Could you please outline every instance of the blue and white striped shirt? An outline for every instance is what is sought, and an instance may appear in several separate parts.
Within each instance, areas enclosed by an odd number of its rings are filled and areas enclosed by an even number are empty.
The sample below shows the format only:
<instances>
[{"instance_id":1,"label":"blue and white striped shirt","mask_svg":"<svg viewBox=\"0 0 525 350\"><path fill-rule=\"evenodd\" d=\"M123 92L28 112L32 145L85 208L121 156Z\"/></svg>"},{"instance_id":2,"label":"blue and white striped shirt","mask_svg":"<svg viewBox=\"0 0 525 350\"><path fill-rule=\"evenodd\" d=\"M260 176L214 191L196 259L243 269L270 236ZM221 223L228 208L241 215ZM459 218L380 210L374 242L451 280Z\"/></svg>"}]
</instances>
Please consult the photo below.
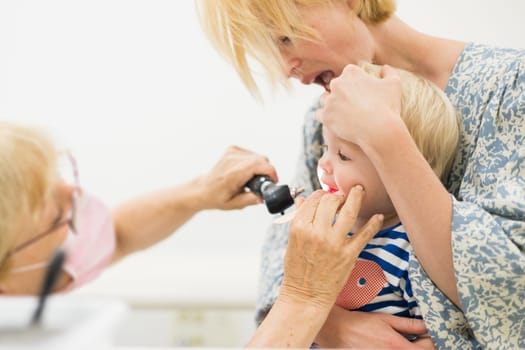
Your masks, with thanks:
<instances>
[{"instance_id":1,"label":"blue and white striped shirt","mask_svg":"<svg viewBox=\"0 0 525 350\"><path fill-rule=\"evenodd\" d=\"M336 304L347 309L370 312L378 312L407 317L422 319L420 310L414 297L408 276L409 257L412 251L408 238L402 225L398 224L392 227L379 231L368 243L361 253L347 283L337 299Z\"/></svg>"}]
</instances>

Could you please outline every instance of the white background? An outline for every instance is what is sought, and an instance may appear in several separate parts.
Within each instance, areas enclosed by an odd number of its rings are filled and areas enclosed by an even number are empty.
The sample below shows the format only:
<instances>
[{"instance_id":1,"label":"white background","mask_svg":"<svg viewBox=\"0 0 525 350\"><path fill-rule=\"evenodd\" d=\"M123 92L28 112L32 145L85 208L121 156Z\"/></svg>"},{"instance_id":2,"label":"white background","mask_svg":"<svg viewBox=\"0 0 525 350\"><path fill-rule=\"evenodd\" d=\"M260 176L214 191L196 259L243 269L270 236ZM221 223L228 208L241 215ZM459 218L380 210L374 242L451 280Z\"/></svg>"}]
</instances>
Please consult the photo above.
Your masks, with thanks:
<instances>
[{"instance_id":1,"label":"white background","mask_svg":"<svg viewBox=\"0 0 525 350\"><path fill-rule=\"evenodd\" d=\"M93 0L85 1L63 0L1 0L0 5L0 118L31 123L45 127L60 144L73 150L79 160L81 179L84 186L113 204L139 193L183 182L208 170L230 144L237 144L268 156L277 168L283 183L291 178L299 147L302 116L321 89L297 85L292 95L282 91L271 94L264 88L265 104L257 103L246 91L232 68L214 51L201 32L195 13L193 0ZM398 15L416 28L439 36L516 47L525 47L525 2L521 0L490 1L486 0L400 0ZM263 205L235 212L208 212L200 214L173 236L145 254L237 254L257 256L270 218Z\"/></svg>"}]
</instances>

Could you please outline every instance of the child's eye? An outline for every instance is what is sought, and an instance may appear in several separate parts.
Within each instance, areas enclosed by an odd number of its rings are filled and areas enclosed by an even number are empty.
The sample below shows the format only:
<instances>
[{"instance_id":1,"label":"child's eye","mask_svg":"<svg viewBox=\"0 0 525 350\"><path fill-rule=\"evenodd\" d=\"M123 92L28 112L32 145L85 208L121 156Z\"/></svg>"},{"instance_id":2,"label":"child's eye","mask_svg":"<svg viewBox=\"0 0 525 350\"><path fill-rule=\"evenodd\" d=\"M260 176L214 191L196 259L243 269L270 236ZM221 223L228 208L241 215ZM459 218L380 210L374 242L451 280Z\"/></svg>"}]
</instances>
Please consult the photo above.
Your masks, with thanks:
<instances>
[{"instance_id":1,"label":"child's eye","mask_svg":"<svg viewBox=\"0 0 525 350\"><path fill-rule=\"evenodd\" d=\"M339 150L338 151L338 155L340 159L340 160L345 161L347 161L352 160L350 158L346 156Z\"/></svg>"}]
</instances>

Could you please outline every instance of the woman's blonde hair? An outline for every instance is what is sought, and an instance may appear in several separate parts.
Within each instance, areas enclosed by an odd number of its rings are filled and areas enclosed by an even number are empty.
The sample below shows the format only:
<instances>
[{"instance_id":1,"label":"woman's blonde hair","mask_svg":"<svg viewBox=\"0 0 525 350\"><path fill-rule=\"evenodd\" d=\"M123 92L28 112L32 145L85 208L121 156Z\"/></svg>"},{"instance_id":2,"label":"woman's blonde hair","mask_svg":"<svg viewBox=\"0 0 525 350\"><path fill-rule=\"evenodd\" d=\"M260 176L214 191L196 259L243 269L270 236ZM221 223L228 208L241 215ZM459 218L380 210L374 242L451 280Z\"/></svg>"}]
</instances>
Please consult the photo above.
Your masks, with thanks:
<instances>
[{"instance_id":1,"label":"woman's blonde hair","mask_svg":"<svg viewBox=\"0 0 525 350\"><path fill-rule=\"evenodd\" d=\"M459 115L446 95L440 88L430 81L410 72L400 69L395 69L400 77L402 93L401 104L401 116L418 148L439 178L444 181L452 165L453 158L456 153L460 134L460 124ZM380 77L381 66L374 65L369 63L361 63L360 66L367 72L377 77Z\"/></svg>"},{"instance_id":2,"label":"woman's blonde hair","mask_svg":"<svg viewBox=\"0 0 525 350\"><path fill-rule=\"evenodd\" d=\"M313 41L320 39L317 33L313 28L306 25L300 15L300 9L315 6L333 6L350 0L198 0L197 7L203 29L216 49L231 62L249 91L256 95L258 90L249 61L249 57L255 59L267 73L272 83L285 81L283 74L283 61L278 47L276 37L285 36L291 39L303 39ZM354 10L356 15L365 22L378 23L390 17L395 10L396 6L395 0L354 0Z\"/></svg>"},{"instance_id":3,"label":"woman's blonde hair","mask_svg":"<svg viewBox=\"0 0 525 350\"><path fill-rule=\"evenodd\" d=\"M17 234L22 228L31 227L36 223L43 208L51 196L56 178L56 150L48 138L41 132L32 128L8 122L0 121L0 278L8 268L6 261L7 254L15 240Z\"/></svg>"}]
</instances>

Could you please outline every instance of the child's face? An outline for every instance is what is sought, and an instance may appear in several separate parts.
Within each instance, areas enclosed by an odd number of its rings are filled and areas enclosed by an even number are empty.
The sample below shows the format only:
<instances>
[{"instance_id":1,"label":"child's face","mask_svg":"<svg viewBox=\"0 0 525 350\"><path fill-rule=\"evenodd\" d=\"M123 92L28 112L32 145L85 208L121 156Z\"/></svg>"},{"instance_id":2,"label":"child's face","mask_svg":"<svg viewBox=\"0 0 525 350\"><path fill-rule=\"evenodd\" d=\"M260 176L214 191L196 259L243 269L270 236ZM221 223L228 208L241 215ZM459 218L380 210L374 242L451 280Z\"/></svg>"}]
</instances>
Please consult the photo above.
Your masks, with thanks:
<instances>
[{"instance_id":1,"label":"child's face","mask_svg":"<svg viewBox=\"0 0 525 350\"><path fill-rule=\"evenodd\" d=\"M397 218L394 207L378 174L371 162L358 145L341 139L336 136L326 128L323 128L323 134L325 142L325 149L322 157L319 161L319 166L322 170L321 181L330 188L337 189L347 195L352 187L359 184L365 189L365 195L359 215L363 220L367 220L374 214L381 213L385 215L385 219L394 216Z\"/></svg>"}]
</instances>

